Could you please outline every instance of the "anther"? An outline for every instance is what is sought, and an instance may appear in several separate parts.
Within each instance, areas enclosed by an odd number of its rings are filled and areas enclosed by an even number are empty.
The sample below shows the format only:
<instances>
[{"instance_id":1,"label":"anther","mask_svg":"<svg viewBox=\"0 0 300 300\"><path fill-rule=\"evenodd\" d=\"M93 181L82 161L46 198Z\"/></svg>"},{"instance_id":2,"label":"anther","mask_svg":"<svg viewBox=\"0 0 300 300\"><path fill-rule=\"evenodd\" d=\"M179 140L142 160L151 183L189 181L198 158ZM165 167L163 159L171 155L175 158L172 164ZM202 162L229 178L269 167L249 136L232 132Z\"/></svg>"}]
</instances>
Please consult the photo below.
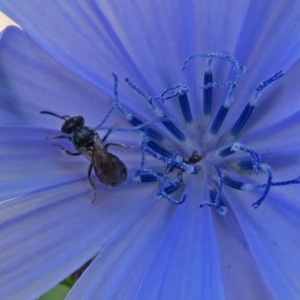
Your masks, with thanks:
<instances>
[{"instance_id":1,"label":"anther","mask_svg":"<svg viewBox=\"0 0 300 300\"><path fill-rule=\"evenodd\" d=\"M278 71L268 79L260 84L255 90L253 95L249 103L247 104L242 113L236 122L233 126L231 130L231 134L232 136L236 136L241 130L244 126L250 117L255 107L262 90L270 84L275 81L282 77L285 73L282 71Z\"/></svg>"}]
</instances>

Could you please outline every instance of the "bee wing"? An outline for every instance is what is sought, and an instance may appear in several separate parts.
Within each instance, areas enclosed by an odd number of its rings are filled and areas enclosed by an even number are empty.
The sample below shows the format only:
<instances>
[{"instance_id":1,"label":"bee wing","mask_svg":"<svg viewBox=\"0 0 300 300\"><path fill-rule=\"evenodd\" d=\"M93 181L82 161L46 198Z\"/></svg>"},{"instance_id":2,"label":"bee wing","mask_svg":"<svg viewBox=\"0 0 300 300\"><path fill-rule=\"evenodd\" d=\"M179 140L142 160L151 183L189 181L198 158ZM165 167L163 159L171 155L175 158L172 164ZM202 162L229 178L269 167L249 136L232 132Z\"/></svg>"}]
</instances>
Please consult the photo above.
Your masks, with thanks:
<instances>
[{"instance_id":1,"label":"bee wing","mask_svg":"<svg viewBox=\"0 0 300 300\"><path fill-rule=\"evenodd\" d=\"M121 184L126 180L127 176L127 169L124 163L116 156L108 152L102 148L97 148L94 152L92 158L92 163L96 174L100 181L104 184L110 186L117 186Z\"/></svg>"}]
</instances>

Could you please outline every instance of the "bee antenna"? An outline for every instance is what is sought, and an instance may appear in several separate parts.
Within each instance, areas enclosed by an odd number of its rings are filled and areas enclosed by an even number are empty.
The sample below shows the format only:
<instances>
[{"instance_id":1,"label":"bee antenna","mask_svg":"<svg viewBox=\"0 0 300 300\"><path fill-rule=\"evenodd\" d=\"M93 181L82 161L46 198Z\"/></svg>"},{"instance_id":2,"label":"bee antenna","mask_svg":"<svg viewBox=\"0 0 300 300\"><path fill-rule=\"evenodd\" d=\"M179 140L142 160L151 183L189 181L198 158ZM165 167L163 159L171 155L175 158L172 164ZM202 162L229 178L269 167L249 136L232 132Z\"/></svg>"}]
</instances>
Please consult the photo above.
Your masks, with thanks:
<instances>
[{"instance_id":1,"label":"bee antenna","mask_svg":"<svg viewBox=\"0 0 300 300\"><path fill-rule=\"evenodd\" d=\"M41 114L47 114L52 115L65 120L66 121L71 117L67 115L60 116L54 113L47 111L40 111Z\"/></svg>"}]
</instances>

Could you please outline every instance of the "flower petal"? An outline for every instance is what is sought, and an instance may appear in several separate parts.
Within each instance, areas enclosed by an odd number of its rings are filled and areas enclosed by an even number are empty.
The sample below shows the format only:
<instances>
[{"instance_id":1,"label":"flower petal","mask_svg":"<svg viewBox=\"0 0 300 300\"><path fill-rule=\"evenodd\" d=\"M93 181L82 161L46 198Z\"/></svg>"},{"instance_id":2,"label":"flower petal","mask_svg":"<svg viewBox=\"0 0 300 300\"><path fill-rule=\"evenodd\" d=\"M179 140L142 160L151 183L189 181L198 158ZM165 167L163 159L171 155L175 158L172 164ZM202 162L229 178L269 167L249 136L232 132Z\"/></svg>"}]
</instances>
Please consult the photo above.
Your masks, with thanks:
<instances>
[{"instance_id":1,"label":"flower petal","mask_svg":"<svg viewBox=\"0 0 300 300\"><path fill-rule=\"evenodd\" d=\"M281 298L288 294L291 299L297 299L299 292L299 285L300 271L298 263L300 259L299 254L299 250L300 244L298 236L300 206L299 205L298 196L294 193L290 193L277 188L275 195L275 190L269 194L268 198L259 209L250 211L246 201L236 201L238 192L231 190L226 191L226 197L229 201L234 211L242 233L245 239L250 254L251 252L253 259L253 267L259 270L260 275L258 279L265 283L272 295L272 298ZM257 288L258 285L251 285L247 285ZM243 259L243 266L245 261Z\"/></svg>"},{"instance_id":2,"label":"flower petal","mask_svg":"<svg viewBox=\"0 0 300 300\"><path fill-rule=\"evenodd\" d=\"M194 177L188 184L187 190L188 194L188 201L180 205L176 206L170 203L165 199L158 200L132 228L121 238L111 243L111 245L101 252L68 296L71 299L82 299L86 298L105 299L127 298L134 299L191 299L196 298L202 299L211 298L223 299L223 287L218 262L219 260L216 245L215 235L213 230L211 214L199 208L201 198L200 194L207 192L203 179L201 186ZM90 278L96 278L99 280L91 282ZM198 194L200 198L192 196Z\"/></svg>"},{"instance_id":3,"label":"flower petal","mask_svg":"<svg viewBox=\"0 0 300 300\"><path fill-rule=\"evenodd\" d=\"M68 184L58 185L49 189L45 189L7 201L1 203L0 217L1 223L0 229L1 233L1 258L0 267L3 272L0 281L1 297L8 299L35 298L45 292L78 268L103 248L110 241L129 229L149 208L153 202L153 197L148 198L154 194L151 186L140 188L139 184L133 183L112 190L104 187L95 203L90 204L90 191L77 181ZM131 193L134 188L135 194Z\"/></svg>"}]
</instances>

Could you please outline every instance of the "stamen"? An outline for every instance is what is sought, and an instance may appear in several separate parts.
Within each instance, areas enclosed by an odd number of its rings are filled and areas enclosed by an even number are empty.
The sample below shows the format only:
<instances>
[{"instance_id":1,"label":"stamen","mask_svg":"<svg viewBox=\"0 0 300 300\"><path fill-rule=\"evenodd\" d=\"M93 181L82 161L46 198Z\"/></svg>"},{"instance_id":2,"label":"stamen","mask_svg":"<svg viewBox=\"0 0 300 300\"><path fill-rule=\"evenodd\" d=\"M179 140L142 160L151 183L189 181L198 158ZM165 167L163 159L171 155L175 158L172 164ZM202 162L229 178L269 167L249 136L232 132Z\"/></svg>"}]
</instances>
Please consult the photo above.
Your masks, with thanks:
<instances>
[{"instance_id":1,"label":"stamen","mask_svg":"<svg viewBox=\"0 0 300 300\"><path fill-rule=\"evenodd\" d=\"M224 157L225 157L234 153L236 152L232 150L232 147L228 147L224 149L219 152L219 156Z\"/></svg>"},{"instance_id":2,"label":"stamen","mask_svg":"<svg viewBox=\"0 0 300 300\"><path fill-rule=\"evenodd\" d=\"M253 166L252 161L241 161L243 162L239 162L238 165L241 169L250 170L248 169L253 169Z\"/></svg>"},{"instance_id":3,"label":"stamen","mask_svg":"<svg viewBox=\"0 0 300 300\"><path fill-rule=\"evenodd\" d=\"M173 155L169 163L166 168L166 170L160 181L161 181L160 187L157 193L157 197L163 197L167 199L171 202L175 204L182 204L186 199L187 194L184 194L184 195L180 201L177 201L173 199L169 194L173 193L179 189L182 185L182 181L180 180L175 182L171 182L167 180L167 177L176 162L176 158L179 154L179 151L176 151Z\"/></svg>"},{"instance_id":4,"label":"stamen","mask_svg":"<svg viewBox=\"0 0 300 300\"><path fill-rule=\"evenodd\" d=\"M179 189L182 185L183 184L179 181L175 182L175 183L164 188L164 193L168 194L169 195L173 193Z\"/></svg>"},{"instance_id":5,"label":"stamen","mask_svg":"<svg viewBox=\"0 0 300 300\"><path fill-rule=\"evenodd\" d=\"M255 106L253 106L248 103L244 109L242 113L239 118L234 125L231 130L231 135L233 136L237 135L244 126L247 121L252 113Z\"/></svg>"},{"instance_id":6,"label":"stamen","mask_svg":"<svg viewBox=\"0 0 300 300\"><path fill-rule=\"evenodd\" d=\"M204 206L208 206L216 208L216 209L220 214L224 215L227 211L227 209L225 205L221 200L220 196L221 196L223 182L223 178L221 174L221 172L218 166L214 165L214 167L216 171L219 178L218 190L215 192L214 190L210 190L210 197L212 202L204 202L200 204L200 208L202 208ZM212 197L213 195L213 199Z\"/></svg>"},{"instance_id":7,"label":"stamen","mask_svg":"<svg viewBox=\"0 0 300 300\"><path fill-rule=\"evenodd\" d=\"M172 121L162 121L162 122L165 126L177 139L181 141L185 141L186 137L185 136Z\"/></svg>"},{"instance_id":8,"label":"stamen","mask_svg":"<svg viewBox=\"0 0 300 300\"><path fill-rule=\"evenodd\" d=\"M212 87L217 86L230 86L226 99L223 105L220 109L216 117L210 130L211 134L216 134L220 128L225 118L229 108L233 100L233 96L235 89L238 84L239 78L242 72L247 72L247 69L239 64L236 59L231 56L219 54L211 53L197 53L190 56L185 60L182 70L186 70L185 69L188 63L192 60L196 58L207 58L208 66L204 76L204 85L200 87L204 89L203 93L204 101L204 114L209 115L211 111L212 91ZM216 82L212 83L212 74L210 66L212 62L216 57L232 64L237 74L234 81L230 81L218 83Z\"/></svg>"},{"instance_id":9,"label":"stamen","mask_svg":"<svg viewBox=\"0 0 300 300\"><path fill-rule=\"evenodd\" d=\"M158 177L152 174L139 174L139 177L135 177L135 179L139 179L137 180L143 183L150 182L158 181ZM160 173L158 173L159 177L163 175Z\"/></svg>"},{"instance_id":10,"label":"stamen","mask_svg":"<svg viewBox=\"0 0 300 300\"><path fill-rule=\"evenodd\" d=\"M135 132L142 131L147 132L148 136L159 141L163 141L163 135L148 126L151 124L164 121L168 121L168 118L160 118L160 119L147 122L143 122L139 119L131 114L123 107L119 101L118 96L118 77L113 72L114 82L114 101L109 110L99 125L95 127L95 130L105 130L116 131L131 132ZM125 128L107 127L103 127L103 125L107 120L116 108L120 114L130 123L136 127L132 128Z\"/></svg>"},{"instance_id":11,"label":"stamen","mask_svg":"<svg viewBox=\"0 0 300 300\"><path fill-rule=\"evenodd\" d=\"M191 112L188 98L186 93L179 95L179 101L183 116L187 124L188 123L192 123L193 119Z\"/></svg>"},{"instance_id":12,"label":"stamen","mask_svg":"<svg viewBox=\"0 0 300 300\"><path fill-rule=\"evenodd\" d=\"M266 173L267 171L268 176L268 180L264 191L262 196L256 202L252 204L252 207L256 209L256 207L257 209L266 197L269 191L272 184L272 179L273 175L272 170L270 166L266 164L261 164L260 166Z\"/></svg>"},{"instance_id":13,"label":"stamen","mask_svg":"<svg viewBox=\"0 0 300 300\"><path fill-rule=\"evenodd\" d=\"M182 85L178 85L172 88L167 89L160 95L162 96L154 97L152 98L155 100L161 100L163 104L166 100L171 99L178 96L185 94L187 94L188 90L189 90L186 86Z\"/></svg>"},{"instance_id":14,"label":"stamen","mask_svg":"<svg viewBox=\"0 0 300 300\"><path fill-rule=\"evenodd\" d=\"M159 153L152 149L152 147L149 147L149 142L151 146L152 144L151 142L155 143L153 141L149 141L147 140L147 136L144 136L143 139L140 144L141 149L143 154L141 164L140 170L143 170L145 162L145 154L147 154L167 164L168 165L172 164L172 166L186 171L191 174L196 174L200 171L199 170L198 166L193 166L184 162L180 161L172 160L172 158L171 158L174 154L170 156L166 156Z\"/></svg>"},{"instance_id":15,"label":"stamen","mask_svg":"<svg viewBox=\"0 0 300 300\"><path fill-rule=\"evenodd\" d=\"M252 159L253 168L254 168L256 174L258 174L258 172L259 168L265 171L268 175L268 179L266 184L264 185L265 189L262 196L251 206L257 209L266 197L272 185L272 179L273 175L272 170L270 166L264 163L262 163L260 156L255 152L248 147L239 143L236 143L230 148L234 151L243 151L251 155ZM247 185L240 182L234 180L228 177L224 177L224 183L233 188L236 189L242 190L249 189L250 186L253 186L254 189L256 185L247 184Z\"/></svg>"},{"instance_id":16,"label":"stamen","mask_svg":"<svg viewBox=\"0 0 300 300\"><path fill-rule=\"evenodd\" d=\"M138 132L140 131L147 132L149 125L151 125L158 122L162 123L162 120L168 120L166 119L158 119L156 120L155 120L143 123L132 128L133 127L128 128L124 127L103 127L96 129L99 130L108 130L113 131L130 132Z\"/></svg>"},{"instance_id":17,"label":"stamen","mask_svg":"<svg viewBox=\"0 0 300 300\"><path fill-rule=\"evenodd\" d=\"M273 82L277 80L283 76L284 76L284 72L282 70L277 72L268 79L260 84L256 89L255 91L254 98L257 98L262 90L266 87Z\"/></svg>"},{"instance_id":18,"label":"stamen","mask_svg":"<svg viewBox=\"0 0 300 300\"><path fill-rule=\"evenodd\" d=\"M210 130L211 134L217 134L217 133L225 118L229 108L222 106L219 110L217 115L212 125Z\"/></svg>"},{"instance_id":19,"label":"stamen","mask_svg":"<svg viewBox=\"0 0 300 300\"><path fill-rule=\"evenodd\" d=\"M183 172L187 172L190 174L196 174L201 170L199 166L193 164L202 160L202 153L199 156L195 150L191 156L187 161L181 156L179 151L172 152L161 144L149 139L148 136L159 141L163 140L163 135L147 126L157 122L162 122L167 129L180 141L184 141L186 137L174 123L166 117L163 111L156 105L155 101L161 101L164 105L167 100L178 97L183 116L186 123L191 123L193 119L187 94L188 90L187 86L178 85L172 88L166 90L159 96L149 96L138 88L128 78L126 81L130 87L146 100L148 105L154 112L158 119L150 122L144 122L128 113L121 105L118 101L117 86L117 80L115 74L115 106L118 110L134 127L130 129L122 128L115 128L112 130L133 131L144 131L143 138L139 145L142 152L142 156L140 168L134 173L134 179L143 182L150 182L159 181L159 186L156 195L161 198L165 198L175 204L181 204L186 200L187 194L182 195L184 184L182 176ZM217 134L226 117L228 111L233 102L233 96L242 72L246 73L247 69L239 64L233 57L226 55L211 53L196 53L185 60L182 70L184 70L189 62L194 59L202 57L207 59L207 68L204 75L204 82L201 87L203 90L203 111L206 116L211 114L212 104L212 87L228 87L228 92L225 100L212 123L210 133L213 135ZM221 214L225 214L227 209L221 198L223 183L234 189L244 191L262 188L264 189L259 199L252 204L252 207L258 208L267 196L270 190L271 186L278 186L292 184L300 184L300 176L292 180L277 182L272 182L273 174L271 167L269 165L262 162L260 155L245 145L239 143L235 143L230 147L226 147L219 152L219 158L228 156L238 151L243 151L251 156L252 161L241 161L234 165L243 170L248 170L253 169L258 176L260 170L266 172L267 176L267 181L262 184L247 184L233 179L227 176L222 176L220 168L216 165L213 165L217 174L217 179L211 179L214 188L210 189L209 194L210 201L201 203L199 207L208 206L213 207ZM231 136L237 135L244 126L251 115L261 93L264 88L284 75L283 71L279 71L261 84L256 88L252 97L235 123L231 130ZM218 82L213 82L213 78L211 66L214 59L221 59L231 64L236 72L234 79L230 81ZM161 173L157 173L145 167L145 160L146 154L160 161L166 166L165 171ZM180 201L175 199L181 192ZM115 109L111 108L108 115ZM203 169L208 161L203 164ZM206 159L204 152L203 159ZM230 165L234 164L229 162Z\"/></svg>"},{"instance_id":20,"label":"stamen","mask_svg":"<svg viewBox=\"0 0 300 300\"><path fill-rule=\"evenodd\" d=\"M231 130L231 136L235 136L239 133L246 123L251 115L255 107L262 90L270 84L280 78L284 75L283 71L279 71L273 75L268 79L260 84L255 90L253 95L249 103L247 104L242 113L234 125Z\"/></svg>"},{"instance_id":21,"label":"stamen","mask_svg":"<svg viewBox=\"0 0 300 300\"><path fill-rule=\"evenodd\" d=\"M300 176L296 178L291 180L278 182L272 182L271 186L281 186L295 184L300 184ZM268 185L266 184L244 184L243 186L243 190L253 190L259 188L264 188Z\"/></svg>"},{"instance_id":22,"label":"stamen","mask_svg":"<svg viewBox=\"0 0 300 300\"><path fill-rule=\"evenodd\" d=\"M224 60L227 62L231 63L236 71L239 73L244 72L242 73L246 73L248 72L247 68L239 64L237 60L233 57L232 56L215 53L209 53L199 52L201 53L197 53L190 56L186 59L182 68L182 72L186 67L189 62L194 59L199 58L207 58L212 60L216 58Z\"/></svg>"},{"instance_id":23,"label":"stamen","mask_svg":"<svg viewBox=\"0 0 300 300\"><path fill-rule=\"evenodd\" d=\"M241 190L243 189L244 183L234 180L233 179L226 176L224 176L223 179L224 184L228 185L229 186L234 189Z\"/></svg>"},{"instance_id":24,"label":"stamen","mask_svg":"<svg viewBox=\"0 0 300 300\"><path fill-rule=\"evenodd\" d=\"M208 115L211 113L212 99L212 87L209 87L203 90L203 105L204 115ZM212 59L207 59L207 69L204 74L204 86L213 82L213 78L211 68Z\"/></svg>"},{"instance_id":25,"label":"stamen","mask_svg":"<svg viewBox=\"0 0 300 300\"><path fill-rule=\"evenodd\" d=\"M147 129L142 131L146 131L148 136L152 138L157 140L158 141L162 141L164 138L162 134L155 130L149 127L150 128L145 128ZM131 120L128 121L134 126L138 126L144 124L142 121L134 116L132 116Z\"/></svg>"},{"instance_id":26,"label":"stamen","mask_svg":"<svg viewBox=\"0 0 300 300\"><path fill-rule=\"evenodd\" d=\"M179 95L182 92L187 90L186 87L179 85L171 89L169 89L165 90L163 94L161 96L157 97L152 97L148 95L135 86L128 78L125 80L128 84L128 85L140 95L145 98L149 106L160 119L165 118L167 118L166 117L162 111L155 105L153 101L156 100L160 100L163 102L167 99L169 99ZM186 137L177 127L172 121L162 121L162 122L165 126L178 140L183 141L187 138Z\"/></svg>"},{"instance_id":27,"label":"stamen","mask_svg":"<svg viewBox=\"0 0 300 300\"><path fill-rule=\"evenodd\" d=\"M258 174L258 170L261 164L261 159L259 155L248 147L239 143L234 143L232 147L231 146L231 150L236 152L239 151L243 151L251 155L252 159L252 162L255 173Z\"/></svg>"},{"instance_id":28,"label":"stamen","mask_svg":"<svg viewBox=\"0 0 300 300\"><path fill-rule=\"evenodd\" d=\"M227 208L225 204L224 203L220 197L220 203L218 211L220 214L225 215L226 211L227 213ZM214 201L217 195L217 191L215 190L211 190L210 189L209 194L211 201Z\"/></svg>"},{"instance_id":29,"label":"stamen","mask_svg":"<svg viewBox=\"0 0 300 300\"><path fill-rule=\"evenodd\" d=\"M151 149L158 153L159 154L166 157L172 157L172 153L165 149L155 142L151 140L147 142L147 146Z\"/></svg>"}]
</instances>

